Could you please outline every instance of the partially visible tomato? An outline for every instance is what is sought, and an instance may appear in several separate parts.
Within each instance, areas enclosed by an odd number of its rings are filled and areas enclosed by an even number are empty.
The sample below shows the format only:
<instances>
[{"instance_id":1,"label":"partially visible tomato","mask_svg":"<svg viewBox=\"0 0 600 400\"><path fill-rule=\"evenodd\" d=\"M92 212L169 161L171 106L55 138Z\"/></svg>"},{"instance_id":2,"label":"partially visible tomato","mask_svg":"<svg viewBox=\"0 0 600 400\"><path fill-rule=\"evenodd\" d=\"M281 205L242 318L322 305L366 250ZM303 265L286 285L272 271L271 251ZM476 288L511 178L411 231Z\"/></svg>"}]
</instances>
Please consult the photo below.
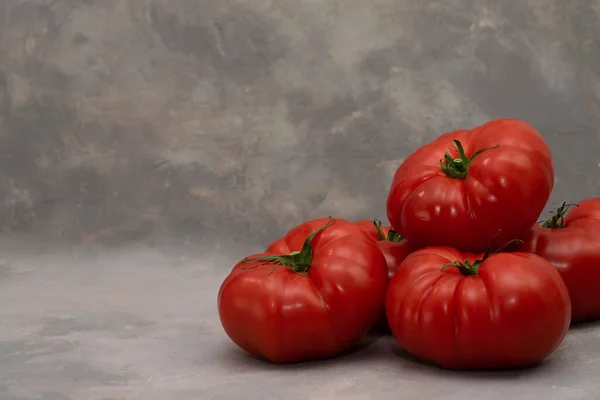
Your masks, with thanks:
<instances>
[{"instance_id":1,"label":"partially visible tomato","mask_svg":"<svg viewBox=\"0 0 600 400\"><path fill-rule=\"evenodd\" d=\"M402 236L395 231L389 226L382 226L381 221L359 220L354 223L359 226L364 230L372 237L376 240L386 260L388 273L388 281L392 279L401 262L414 250ZM389 328L384 311L381 316L374 325L374 330L382 332L389 332Z\"/></svg>"},{"instance_id":2,"label":"partially visible tomato","mask_svg":"<svg viewBox=\"0 0 600 400\"><path fill-rule=\"evenodd\" d=\"M451 246L464 251L483 252L487 247L489 238L501 230L495 241L496 247L520 235L533 225L544 208L554 184L554 171L550 149L540 134L530 125L522 121L511 119L501 119L486 123L472 130L460 130L444 134L432 142L421 147L404 160L395 173L387 201L387 214L392 227L399 232L413 245L419 248L432 245Z\"/></svg>"},{"instance_id":3,"label":"partially visible tomato","mask_svg":"<svg viewBox=\"0 0 600 400\"><path fill-rule=\"evenodd\" d=\"M569 290L572 303L572 323L580 322L600 317L600 198L592 198L580 202L575 208L568 212L570 205L563 203L552 217L541 225L536 224L523 236L523 244L517 250L534 253L546 259L558 269Z\"/></svg>"},{"instance_id":4,"label":"partially visible tomato","mask_svg":"<svg viewBox=\"0 0 600 400\"><path fill-rule=\"evenodd\" d=\"M224 330L234 343L248 352L276 363L285 363L331 357L339 354L359 340L381 314L387 282L386 261L374 240L358 226L346 220L321 218L303 223L289 231L287 235L271 244L263 254L253 255L238 263L223 283L218 293L218 310Z\"/></svg>"},{"instance_id":5,"label":"partially visible tomato","mask_svg":"<svg viewBox=\"0 0 600 400\"><path fill-rule=\"evenodd\" d=\"M390 227L382 226L381 221L377 220L373 221L365 220L359 220L354 223L359 226L373 238L376 240L386 260L388 269L388 279L391 279L395 273L399 265L410 252L411 254L412 248L404 238Z\"/></svg>"},{"instance_id":6,"label":"partially visible tomato","mask_svg":"<svg viewBox=\"0 0 600 400\"><path fill-rule=\"evenodd\" d=\"M528 253L514 253L480 254L464 253L450 247L428 247L414 252L405 259L389 284L386 299L386 314L393 335L403 348L417 357L444 367L457 369L500 368L527 366L541 361L553 352L564 339L570 323L571 309L568 291L557 270L547 261L536 255Z\"/></svg>"}]
</instances>

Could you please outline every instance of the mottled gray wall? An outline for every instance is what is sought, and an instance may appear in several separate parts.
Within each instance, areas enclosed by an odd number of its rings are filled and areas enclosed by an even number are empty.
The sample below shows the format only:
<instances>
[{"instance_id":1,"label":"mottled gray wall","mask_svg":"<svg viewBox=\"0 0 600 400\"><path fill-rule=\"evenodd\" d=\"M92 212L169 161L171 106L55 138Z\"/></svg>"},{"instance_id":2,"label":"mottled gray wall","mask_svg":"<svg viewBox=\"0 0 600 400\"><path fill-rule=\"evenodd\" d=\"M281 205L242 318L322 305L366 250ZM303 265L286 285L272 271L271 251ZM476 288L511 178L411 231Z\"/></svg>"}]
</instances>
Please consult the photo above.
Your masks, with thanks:
<instances>
[{"instance_id":1,"label":"mottled gray wall","mask_svg":"<svg viewBox=\"0 0 600 400\"><path fill-rule=\"evenodd\" d=\"M228 231L236 239L263 242L305 218L332 215L350 218L383 217L385 197L394 169L411 150L448 130L475 125L496 117L515 117L527 120L544 133L555 153L557 180L553 203L600 194L598 141L600 108L600 0L539 0L517 1L438 0L338 0L3 0L0 4L0 213L4 231L40 233L72 240L98 240L111 243L158 234L180 233L209 237Z\"/></svg>"}]
</instances>

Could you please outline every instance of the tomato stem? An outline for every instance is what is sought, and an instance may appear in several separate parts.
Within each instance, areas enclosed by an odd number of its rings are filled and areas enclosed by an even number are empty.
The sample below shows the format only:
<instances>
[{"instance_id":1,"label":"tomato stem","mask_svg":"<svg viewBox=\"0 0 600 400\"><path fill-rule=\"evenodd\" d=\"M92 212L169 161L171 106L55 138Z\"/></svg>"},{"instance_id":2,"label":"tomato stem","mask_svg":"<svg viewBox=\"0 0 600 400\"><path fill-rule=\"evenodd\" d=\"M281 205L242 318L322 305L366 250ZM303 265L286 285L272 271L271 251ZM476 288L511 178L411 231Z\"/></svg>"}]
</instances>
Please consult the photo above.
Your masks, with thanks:
<instances>
[{"instance_id":1,"label":"tomato stem","mask_svg":"<svg viewBox=\"0 0 600 400\"><path fill-rule=\"evenodd\" d=\"M466 154L460 141L455 139L454 142L459 153L459 157L454 159L450 153L445 153L443 160L440 160L440 165L443 172L451 178L460 179L467 178L469 166L476 157L485 151L497 148L500 145L481 149L476 152L469 158Z\"/></svg>"},{"instance_id":2,"label":"tomato stem","mask_svg":"<svg viewBox=\"0 0 600 400\"><path fill-rule=\"evenodd\" d=\"M513 239L505 243L498 249L493 253L496 254L501 252L506 249L509 245L514 243L523 244L524 242L523 240L519 239Z\"/></svg>"},{"instance_id":3,"label":"tomato stem","mask_svg":"<svg viewBox=\"0 0 600 400\"><path fill-rule=\"evenodd\" d=\"M523 243L523 241L519 239L514 239L509 241L504 244L497 250L493 252L491 251L492 247L493 240L501 233L500 229L490 240L487 249L482 258L472 262L468 259L466 259L462 262L457 260L451 263L446 264L442 266L441 271L443 271L449 267L456 267L459 271L459 272L465 276L473 276L478 274L478 270L482 263L492 254L496 254L500 252L506 248L510 244L518 242Z\"/></svg>"},{"instance_id":4,"label":"tomato stem","mask_svg":"<svg viewBox=\"0 0 600 400\"><path fill-rule=\"evenodd\" d=\"M330 226L334 223L335 219L330 217L329 221L321 227L311 233L306 239L301 250L302 251L293 251L288 255L266 256L248 259L244 259L243 262L258 261L263 261L286 267L291 269L297 273L307 273L312 261L313 252L312 241L317 234Z\"/></svg>"},{"instance_id":5,"label":"tomato stem","mask_svg":"<svg viewBox=\"0 0 600 400\"><path fill-rule=\"evenodd\" d=\"M576 207L580 206L577 204L568 204L564 201L561 206L552 214L555 214L541 225L546 228L556 229L560 229L565 227L565 218L568 213L570 208L575 206Z\"/></svg>"},{"instance_id":6,"label":"tomato stem","mask_svg":"<svg viewBox=\"0 0 600 400\"><path fill-rule=\"evenodd\" d=\"M379 240L382 241L399 242L405 239L404 238L404 237L392 229L389 230L387 236L388 237L384 236L381 230L382 222L379 220L374 220L373 223L376 229Z\"/></svg>"},{"instance_id":7,"label":"tomato stem","mask_svg":"<svg viewBox=\"0 0 600 400\"><path fill-rule=\"evenodd\" d=\"M387 240L387 241L394 242L401 242L405 238L400 234L395 231L396 230L391 229L388 231Z\"/></svg>"},{"instance_id":8,"label":"tomato stem","mask_svg":"<svg viewBox=\"0 0 600 400\"><path fill-rule=\"evenodd\" d=\"M443 271L449 267L456 267L462 275L467 276L473 276L477 275L479 267L484 260L477 260L473 263L468 259L466 259L462 262L457 260L451 263L446 264L442 266L441 271Z\"/></svg>"},{"instance_id":9,"label":"tomato stem","mask_svg":"<svg viewBox=\"0 0 600 400\"><path fill-rule=\"evenodd\" d=\"M382 222L379 220L374 220L373 223L375 227L379 240L382 241L386 240L386 238L383 234L381 230Z\"/></svg>"}]
</instances>

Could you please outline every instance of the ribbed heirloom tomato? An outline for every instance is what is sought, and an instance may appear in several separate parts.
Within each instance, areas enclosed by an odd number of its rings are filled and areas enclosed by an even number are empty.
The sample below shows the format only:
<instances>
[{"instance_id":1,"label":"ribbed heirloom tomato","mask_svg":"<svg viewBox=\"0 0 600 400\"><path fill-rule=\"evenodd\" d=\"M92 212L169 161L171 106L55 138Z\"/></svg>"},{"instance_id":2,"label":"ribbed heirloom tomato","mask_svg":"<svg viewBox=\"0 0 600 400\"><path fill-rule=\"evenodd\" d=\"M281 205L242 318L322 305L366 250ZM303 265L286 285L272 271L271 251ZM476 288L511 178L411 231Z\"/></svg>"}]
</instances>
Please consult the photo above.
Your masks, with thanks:
<instances>
[{"instance_id":1,"label":"ribbed heirloom tomato","mask_svg":"<svg viewBox=\"0 0 600 400\"><path fill-rule=\"evenodd\" d=\"M344 219L329 219L323 218L306 222L290 230L287 235L271 244L264 253L251 256L236 265L219 290L218 299L218 310L224 330L234 343L251 354L265 358L277 363L284 363L331 357L341 353L359 340L381 314L387 282L386 261L375 241L360 227Z\"/></svg>"},{"instance_id":2,"label":"ribbed heirloom tomato","mask_svg":"<svg viewBox=\"0 0 600 400\"><path fill-rule=\"evenodd\" d=\"M564 204L558 209L554 216L541 225L535 224L523 237L524 241L519 250L534 253L543 257L558 269L569 290L572 304L572 322L579 322L600 317L600 198L592 198L580 202L575 208L568 212L570 205Z\"/></svg>"},{"instance_id":3,"label":"ribbed heirloom tomato","mask_svg":"<svg viewBox=\"0 0 600 400\"><path fill-rule=\"evenodd\" d=\"M567 289L558 272L549 262L534 254L524 253L470 254L447 247L427 247L410 254L400 266L389 284L386 299L386 315L393 335L404 349L416 356L444 367L459 369L492 368L505 368L531 365L542 360L554 351L563 340L570 324L571 308Z\"/></svg>"},{"instance_id":4,"label":"ribbed heirloom tomato","mask_svg":"<svg viewBox=\"0 0 600 400\"><path fill-rule=\"evenodd\" d=\"M487 248L488 240L500 230L501 234L495 238L495 245L504 243L522 234L536 222L548 199L554 183L554 172L550 150L541 135L530 125L522 121L511 119L501 119L486 123L472 130L459 130L445 134L411 154L399 167L395 174L387 200L387 214L392 227L417 248L432 245L452 246L464 251L483 252Z\"/></svg>"}]
</instances>

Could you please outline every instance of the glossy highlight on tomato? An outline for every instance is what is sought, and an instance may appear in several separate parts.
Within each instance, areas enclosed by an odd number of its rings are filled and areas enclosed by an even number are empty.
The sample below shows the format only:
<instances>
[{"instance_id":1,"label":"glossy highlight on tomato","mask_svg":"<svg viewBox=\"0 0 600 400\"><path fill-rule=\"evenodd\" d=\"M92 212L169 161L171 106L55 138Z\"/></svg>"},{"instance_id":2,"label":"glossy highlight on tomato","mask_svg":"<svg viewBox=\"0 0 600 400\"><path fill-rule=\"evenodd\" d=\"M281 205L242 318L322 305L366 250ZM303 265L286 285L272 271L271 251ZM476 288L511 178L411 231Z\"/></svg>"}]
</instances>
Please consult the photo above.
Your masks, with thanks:
<instances>
[{"instance_id":1,"label":"glossy highlight on tomato","mask_svg":"<svg viewBox=\"0 0 600 400\"><path fill-rule=\"evenodd\" d=\"M223 328L232 341L247 352L277 363L286 363L331 357L341 353L359 340L364 333L368 331L382 312L387 282L386 260L374 240L363 230L353 223L343 219L320 218L306 222L292 229L282 238L272 243L264 253L250 256L236 265L221 286L218 296L218 310Z\"/></svg>"},{"instance_id":2,"label":"glossy highlight on tomato","mask_svg":"<svg viewBox=\"0 0 600 400\"><path fill-rule=\"evenodd\" d=\"M424 360L452 369L503 368L527 366L542 361L556 349L565 337L570 324L571 306L568 291L557 270L547 261L536 255L528 253L514 253L480 254L464 253L449 247L428 247L416 251L405 259L389 284L386 299L386 314L393 336L406 351Z\"/></svg>"},{"instance_id":3,"label":"glossy highlight on tomato","mask_svg":"<svg viewBox=\"0 0 600 400\"><path fill-rule=\"evenodd\" d=\"M553 216L541 225L535 224L523 237L523 243L517 250L534 253L548 260L560 273L569 290L572 303L572 322L576 323L599 318L600 314L600 198L590 198L582 201L576 205L562 204Z\"/></svg>"},{"instance_id":4,"label":"glossy highlight on tomato","mask_svg":"<svg viewBox=\"0 0 600 400\"><path fill-rule=\"evenodd\" d=\"M493 245L498 246L522 234L533 225L544 208L554 184L554 172L551 151L541 135L530 125L525 122L513 119L499 119L484 124L472 130L459 130L444 134L432 142L416 150L400 165L395 174L387 200L387 214L392 227L418 248L437 245L453 247L463 251L482 252L487 248L489 238L500 232Z\"/></svg>"}]
</instances>

